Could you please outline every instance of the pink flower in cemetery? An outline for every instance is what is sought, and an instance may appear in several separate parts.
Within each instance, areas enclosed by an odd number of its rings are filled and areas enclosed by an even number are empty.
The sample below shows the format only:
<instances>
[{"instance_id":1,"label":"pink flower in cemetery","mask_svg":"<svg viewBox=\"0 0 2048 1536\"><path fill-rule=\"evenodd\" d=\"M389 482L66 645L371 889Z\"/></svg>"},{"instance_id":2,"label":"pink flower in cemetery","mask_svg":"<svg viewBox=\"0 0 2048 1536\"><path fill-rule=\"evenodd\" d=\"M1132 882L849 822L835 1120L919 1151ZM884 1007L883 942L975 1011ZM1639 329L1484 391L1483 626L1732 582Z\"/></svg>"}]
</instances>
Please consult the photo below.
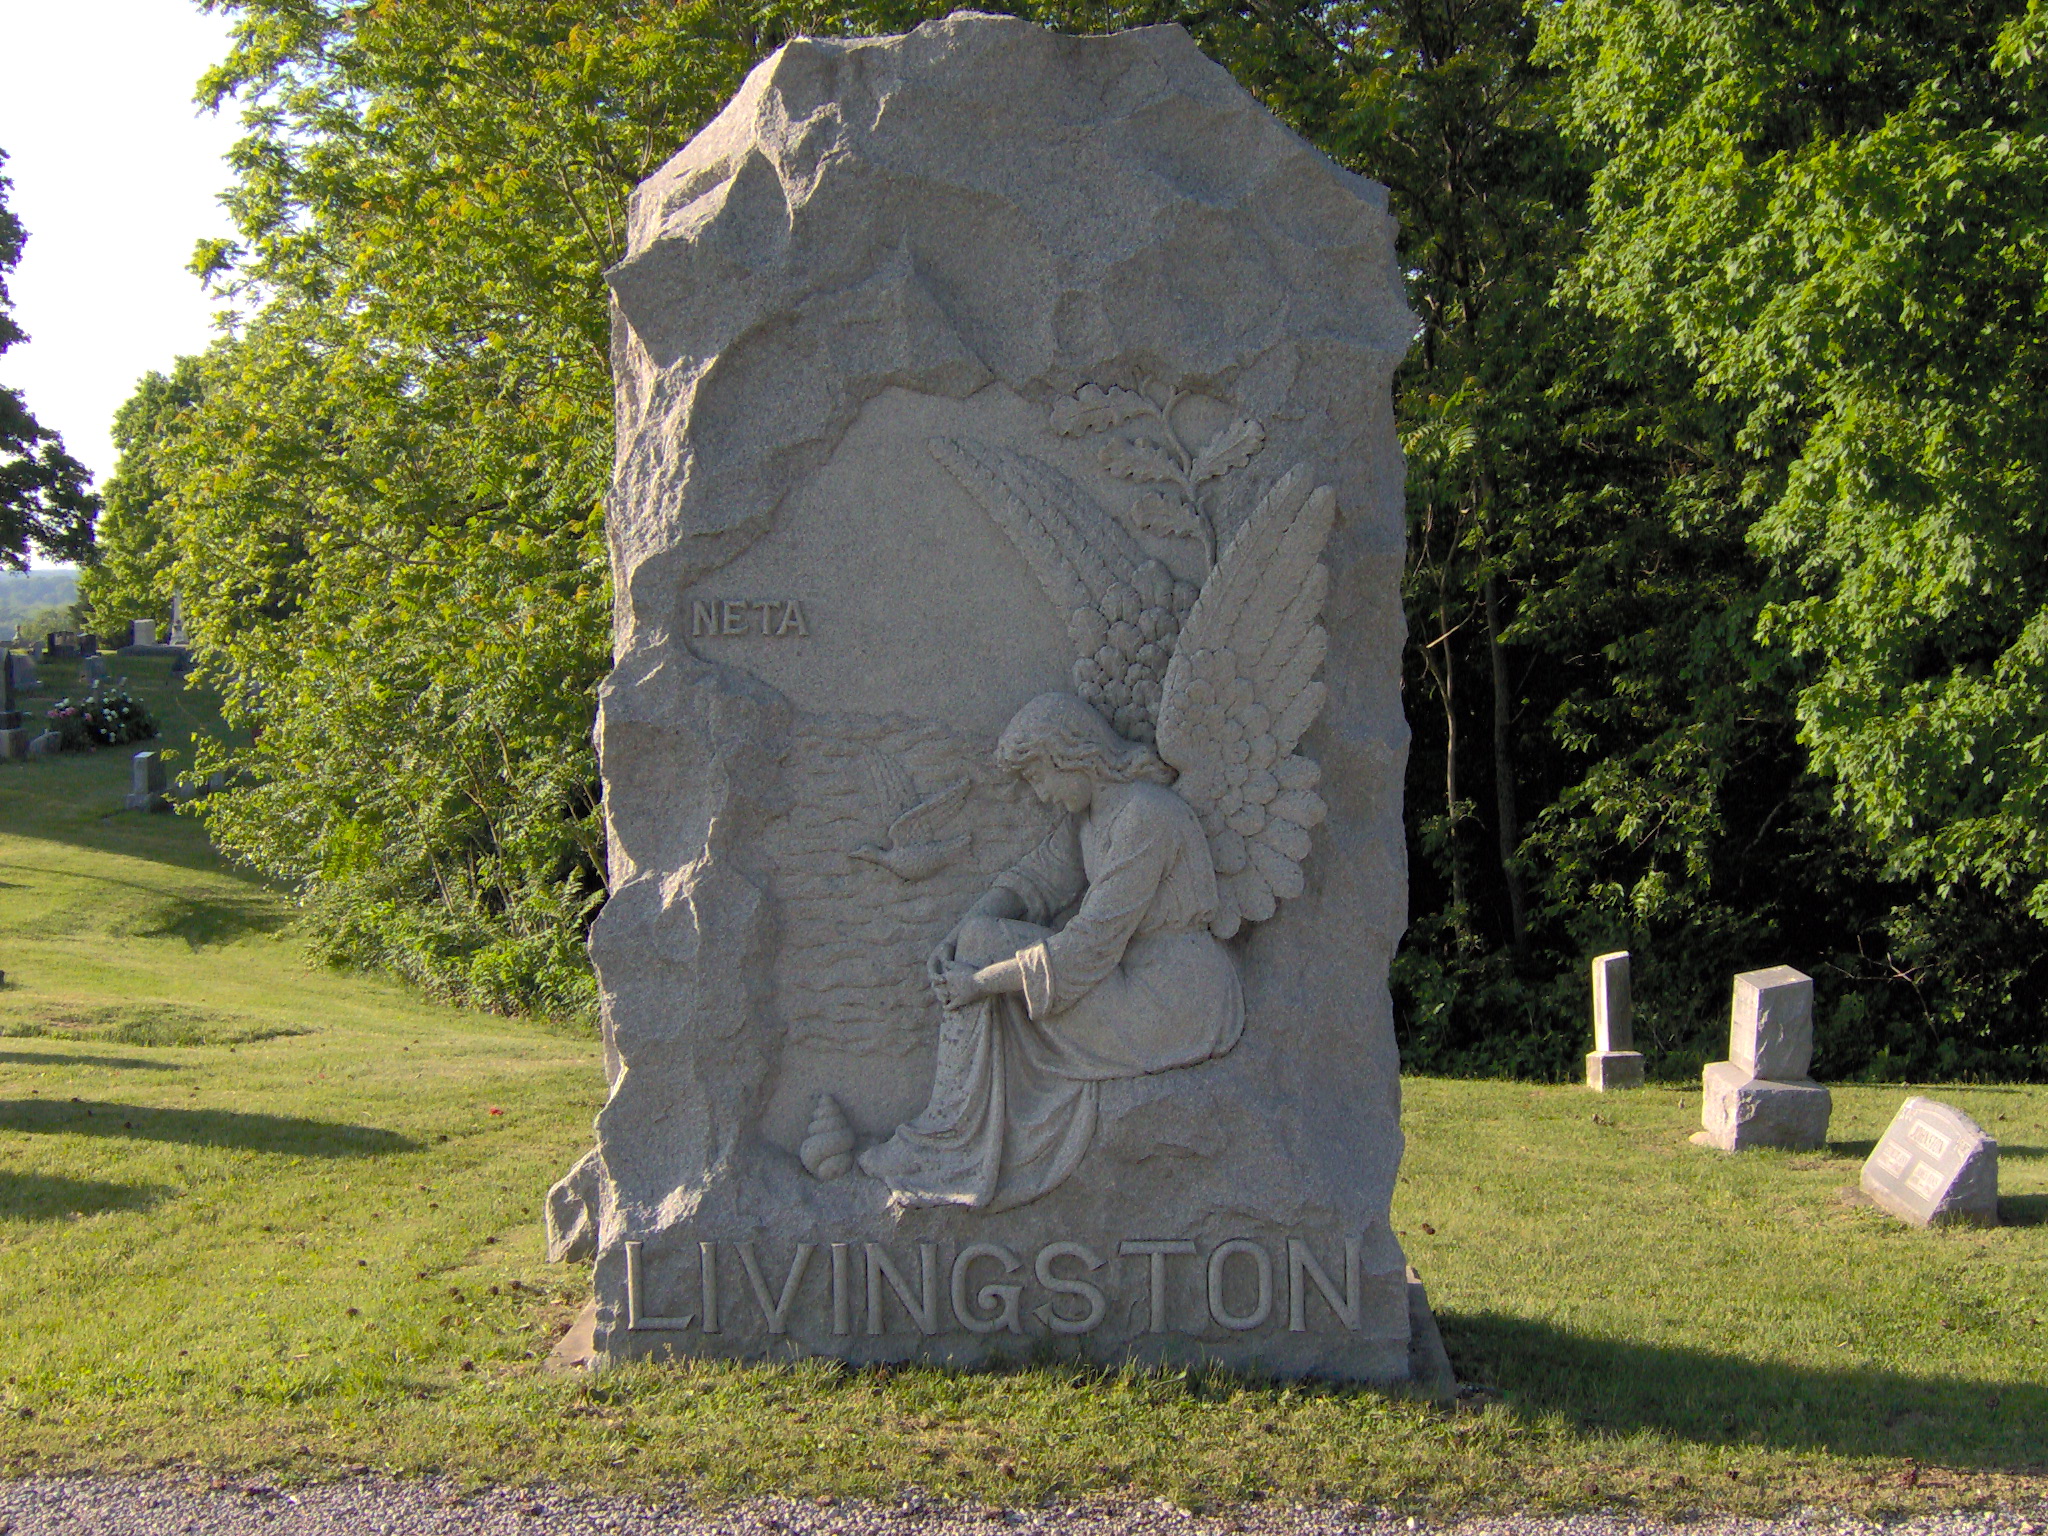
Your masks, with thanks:
<instances>
[{"instance_id":1,"label":"pink flower in cemetery","mask_svg":"<svg viewBox=\"0 0 2048 1536\"><path fill-rule=\"evenodd\" d=\"M488 1109L489 1116L502 1116L504 1112L501 1108L493 1106Z\"/></svg>"}]
</instances>

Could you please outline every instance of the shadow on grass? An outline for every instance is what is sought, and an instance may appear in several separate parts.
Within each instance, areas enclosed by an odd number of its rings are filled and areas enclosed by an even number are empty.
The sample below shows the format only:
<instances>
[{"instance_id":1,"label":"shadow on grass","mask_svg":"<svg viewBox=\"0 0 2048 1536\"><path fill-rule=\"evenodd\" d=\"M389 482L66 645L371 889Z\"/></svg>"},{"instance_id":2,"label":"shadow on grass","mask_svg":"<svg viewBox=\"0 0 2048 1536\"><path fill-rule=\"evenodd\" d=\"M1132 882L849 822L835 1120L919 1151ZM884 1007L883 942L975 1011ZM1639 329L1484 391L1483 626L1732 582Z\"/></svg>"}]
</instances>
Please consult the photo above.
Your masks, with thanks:
<instances>
[{"instance_id":1,"label":"shadow on grass","mask_svg":"<svg viewBox=\"0 0 2048 1536\"><path fill-rule=\"evenodd\" d=\"M1525 1417L1559 1414L1584 1430L1621 1435L1644 1431L1699 1443L1857 1456L1908 1456L1952 1466L2039 1472L2048 1462L2040 1426L2048 1422L2048 1384L2041 1380L1967 1381L1844 1365L1836 1369L1771 1362L1725 1354L1585 1337L1541 1322L1486 1313L1445 1313L1438 1316L1459 1381L1496 1392Z\"/></svg>"},{"instance_id":2,"label":"shadow on grass","mask_svg":"<svg viewBox=\"0 0 2048 1536\"><path fill-rule=\"evenodd\" d=\"M180 1070L180 1063L125 1057L0 1050L0 1064L66 1066L85 1066L155 1070Z\"/></svg>"},{"instance_id":3,"label":"shadow on grass","mask_svg":"<svg viewBox=\"0 0 2048 1536\"><path fill-rule=\"evenodd\" d=\"M390 1130L294 1117L238 1112L145 1107L98 1101L14 1100L0 1100L0 1130L159 1141L316 1157L360 1157L412 1150L420 1143Z\"/></svg>"},{"instance_id":4,"label":"shadow on grass","mask_svg":"<svg viewBox=\"0 0 2048 1536\"><path fill-rule=\"evenodd\" d=\"M257 887L245 895L222 897L175 896L171 909L153 924L132 930L138 937L182 939L192 949L230 943L247 936L275 934L289 923L291 914L280 909L275 894Z\"/></svg>"},{"instance_id":5,"label":"shadow on grass","mask_svg":"<svg viewBox=\"0 0 2048 1536\"><path fill-rule=\"evenodd\" d=\"M154 1207L169 1192L161 1186L75 1180L58 1176L0 1171L0 1221L16 1220L45 1221L112 1211L145 1211Z\"/></svg>"},{"instance_id":6,"label":"shadow on grass","mask_svg":"<svg viewBox=\"0 0 2048 1536\"><path fill-rule=\"evenodd\" d=\"M2026 1227L2048 1225L2048 1194L2017 1195L2002 1195L1999 1201L2000 1224L2016 1227Z\"/></svg>"}]
</instances>

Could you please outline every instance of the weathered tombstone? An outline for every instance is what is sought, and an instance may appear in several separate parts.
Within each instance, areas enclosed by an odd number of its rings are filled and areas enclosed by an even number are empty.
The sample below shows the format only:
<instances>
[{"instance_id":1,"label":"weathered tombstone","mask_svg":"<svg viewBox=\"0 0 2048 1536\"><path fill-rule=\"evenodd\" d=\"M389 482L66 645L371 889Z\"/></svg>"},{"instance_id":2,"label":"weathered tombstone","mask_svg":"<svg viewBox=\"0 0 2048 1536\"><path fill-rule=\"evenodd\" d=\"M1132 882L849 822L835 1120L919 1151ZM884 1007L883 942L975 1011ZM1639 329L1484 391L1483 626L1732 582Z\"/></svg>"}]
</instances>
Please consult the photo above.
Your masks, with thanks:
<instances>
[{"instance_id":1,"label":"weathered tombstone","mask_svg":"<svg viewBox=\"0 0 2048 1536\"><path fill-rule=\"evenodd\" d=\"M161 754L153 750L133 754L131 762L131 790L124 800L125 809L152 811L164 809L169 805L167 774Z\"/></svg>"},{"instance_id":2,"label":"weathered tombstone","mask_svg":"<svg viewBox=\"0 0 2048 1536\"><path fill-rule=\"evenodd\" d=\"M1730 1061L1753 1076L1778 1081L1797 1081L1808 1077L1812 1055L1812 979L1788 965L1736 975L1731 1008Z\"/></svg>"},{"instance_id":3,"label":"weathered tombstone","mask_svg":"<svg viewBox=\"0 0 2048 1536\"><path fill-rule=\"evenodd\" d=\"M24 717L17 707L14 682L15 672L15 657L10 653L0 652L0 760L20 760L28 755L29 733L25 727Z\"/></svg>"},{"instance_id":4,"label":"weathered tombstone","mask_svg":"<svg viewBox=\"0 0 2048 1536\"><path fill-rule=\"evenodd\" d=\"M103 682L109 677L109 670L105 658L98 655L89 655L81 659L79 674L80 681L88 686Z\"/></svg>"},{"instance_id":5,"label":"weathered tombstone","mask_svg":"<svg viewBox=\"0 0 2048 1536\"><path fill-rule=\"evenodd\" d=\"M11 676L14 689L17 695L40 691L41 683L33 658L24 652L8 655L6 664Z\"/></svg>"},{"instance_id":6,"label":"weathered tombstone","mask_svg":"<svg viewBox=\"0 0 2048 1536\"><path fill-rule=\"evenodd\" d=\"M1917 1095L1906 1100L1862 1169L1860 1187L1881 1209L1920 1227L1954 1224L1996 1225L1998 1221L1998 1143L1961 1110Z\"/></svg>"},{"instance_id":7,"label":"weathered tombstone","mask_svg":"<svg viewBox=\"0 0 2048 1536\"><path fill-rule=\"evenodd\" d=\"M62 749L62 735L52 728L30 738L28 745L28 755L32 757L57 755Z\"/></svg>"},{"instance_id":8,"label":"weathered tombstone","mask_svg":"<svg viewBox=\"0 0 2048 1536\"><path fill-rule=\"evenodd\" d=\"M77 652L82 657L100 655L100 644L98 635L88 633L77 636Z\"/></svg>"},{"instance_id":9,"label":"weathered tombstone","mask_svg":"<svg viewBox=\"0 0 2048 1536\"><path fill-rule=\"evenodd\" d=\"M1633 1049L1630 968L1628 952L1614 952L1595 957L1591 964L1595 1050L1586 1058L1587 1082L1596 1092L1641 1087L1644 1081L1644 1058Z\"/></svg>"},{"instance_id":10,"label":"weathered tombstone","mask_svg":"<svg viewBox=\"0 0 2048 1536\"><path fill-rule=\"evenodd\" d=\"M1808 1150L1825 1144L1832 1095L1808 1077L1812 1053L1812 979L1791 967L1781 966L1737 975L1731 1005L1730 1060L1708 1064L1703 1073L1703 1131L1694 1139L1728 1152L1757 1146Z\"/></svg>"},{"instance_id":11,"label":"weathered tombstone","mask_svg":"<svg viewBox=\"0 0 2048 1536\"><path fill-rule=\"evenodd\" d=\"M794 41L756 69L724 112L636 192L614 290L620 457L608 524L620 607L599 726L614 889L593 934L610 1086L594 1156L549 1197L556 1251L595 1250L595 1351L970 1362L1046 1351L1385 1380L1411 1375L1414 1341L1431 1336L1387 1216L1402 1143L1386 964L1402 926L1401 483L1388 380L1412 337L1383 190L1341 169L1286 130L1173 26L1082 39L966 12L892 39Z\"/></svg>"},{"instance_id":12,"label":"weathered tombstone","mask_svg":"<svg viewBox=\"0 0 2048 1536\"><path fill-rule=\"evenodd\" d=\"M154 620L137 619L130 622L129 628L128 645L136 647L148 647L156 645L156 625Z\"/></svg>"},{"instance_id":13,"label":"weathered tombstone","mask_svg":"<svg viewBox=\"0 0 2048 1536\"><path fill-rule=\"evenodd\" d=\"M81 654L77 634L67 631L51 631L45 637L44 660L62 660L75 659Z\"/></svg>"},{"instance_id":14,"label":"weathered tombstone","mask_svg":"<svg viewBox=\"0 0 2048 1536\"><path fill-rule=\"evenodd\" d=\"M178 594L172 593L168 638L168 643L173 646L184 646L188 644L182 600Z\"/></svg>"}]
</instances>

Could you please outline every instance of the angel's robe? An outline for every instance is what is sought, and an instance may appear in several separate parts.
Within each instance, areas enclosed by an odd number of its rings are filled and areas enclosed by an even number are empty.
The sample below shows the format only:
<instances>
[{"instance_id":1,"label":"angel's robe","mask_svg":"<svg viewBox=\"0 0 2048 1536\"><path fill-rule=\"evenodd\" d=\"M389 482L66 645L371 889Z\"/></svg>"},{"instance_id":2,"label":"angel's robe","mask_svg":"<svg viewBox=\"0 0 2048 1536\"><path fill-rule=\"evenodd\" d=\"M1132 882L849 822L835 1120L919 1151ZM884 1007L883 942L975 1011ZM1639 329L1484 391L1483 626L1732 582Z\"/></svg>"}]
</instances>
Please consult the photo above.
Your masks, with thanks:
<instances>
[{"instance_id":1,"label":"angel's robe","mask_svg":"<svg viewBox=\"0 0 2048 1536\"><path fill-rule=\"evenodd\" d=\"M1092 811L1082 818L1067 817L1035 850L993 882L1018 896L1025 920L970 919L958 935L958 959L977 966L1018 956L1025 992L993 995L944 1015L930 1103L918 1117L860 1158L863 1170L886 1183L898 1205L956 1204L996 1211L1031 1202L1060 1185L1080 1162L1094 1134L1100 1083L1184 1067L1231 1050L1243 1029L1243 1002L1235 962L1208 930L1219 900L1208 841L1191 807L1170 788L1138 783L1099 786Z\"/></svg>"}]
</instances>

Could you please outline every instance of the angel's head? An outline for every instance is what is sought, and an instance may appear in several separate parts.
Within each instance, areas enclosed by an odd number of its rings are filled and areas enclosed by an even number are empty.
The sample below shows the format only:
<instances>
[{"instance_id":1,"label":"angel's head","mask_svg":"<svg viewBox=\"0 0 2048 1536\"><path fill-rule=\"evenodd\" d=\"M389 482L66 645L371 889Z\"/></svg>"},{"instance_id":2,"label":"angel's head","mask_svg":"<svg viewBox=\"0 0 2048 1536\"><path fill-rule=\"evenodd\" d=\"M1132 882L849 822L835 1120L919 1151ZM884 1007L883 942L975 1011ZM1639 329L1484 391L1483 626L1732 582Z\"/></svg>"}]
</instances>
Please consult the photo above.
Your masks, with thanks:
<instances>
[{"instance_id":1,"label":"angel's head","mask_svg":"<svg viewBox=\"0 0 2048 1536\"><path fill-rule=\"evenodd\" d=\"M1041 800L1060 804L1076 815L1088 809L1099 786L1142 780L1171 783L1172 773L1150 748L1121 738L1093 707L1069 692L1047 692L1032 699L1017 712L1001 735L996 751L998 765L1026 779Z\"/></svg>"}]
</instances>

